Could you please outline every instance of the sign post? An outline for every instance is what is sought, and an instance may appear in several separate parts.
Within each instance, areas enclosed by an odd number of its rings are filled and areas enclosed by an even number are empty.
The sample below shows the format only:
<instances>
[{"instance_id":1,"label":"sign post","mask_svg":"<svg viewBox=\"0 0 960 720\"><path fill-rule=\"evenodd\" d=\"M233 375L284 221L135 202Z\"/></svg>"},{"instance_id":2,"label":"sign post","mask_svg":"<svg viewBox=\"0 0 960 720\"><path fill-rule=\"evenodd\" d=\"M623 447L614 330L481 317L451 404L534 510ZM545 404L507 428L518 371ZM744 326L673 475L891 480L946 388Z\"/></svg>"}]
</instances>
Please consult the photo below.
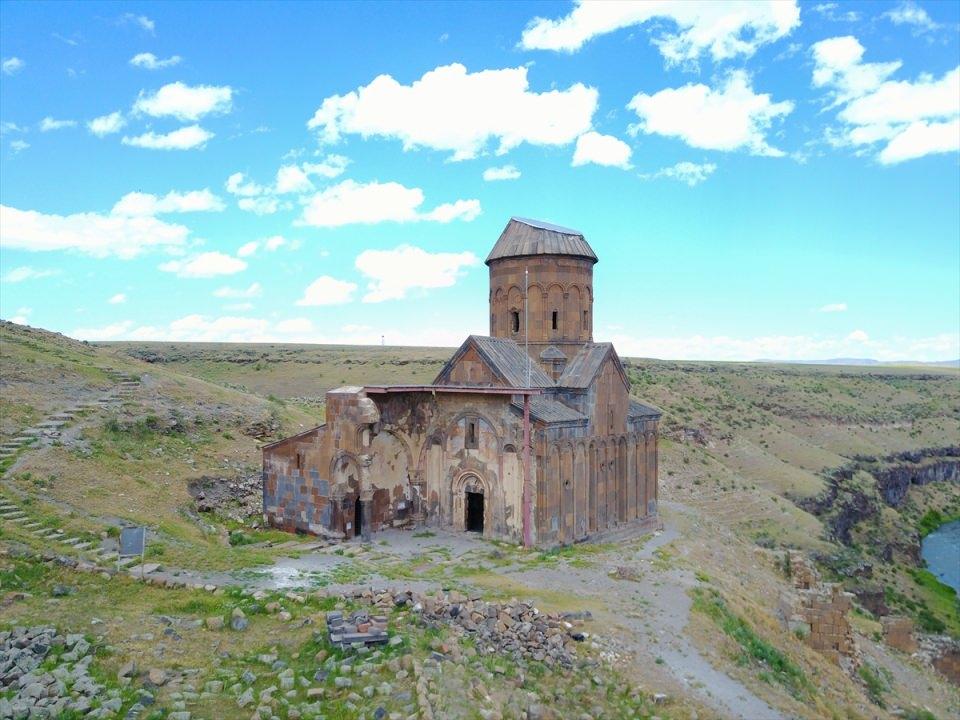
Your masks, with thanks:
<instances>
[{"instance_id":1,"label":"sign post","mask_svg":"<svg viewBox=\"0 0 960 720\"><path fill-rule=\"evenodd\" d=\"M140 555L141 559L141 581L144 577L145 548L146 540L146 527L122 527L121 531L118 555L118 564L117 569L119 573L121 558Z\"/></svg>"}]
</instances>

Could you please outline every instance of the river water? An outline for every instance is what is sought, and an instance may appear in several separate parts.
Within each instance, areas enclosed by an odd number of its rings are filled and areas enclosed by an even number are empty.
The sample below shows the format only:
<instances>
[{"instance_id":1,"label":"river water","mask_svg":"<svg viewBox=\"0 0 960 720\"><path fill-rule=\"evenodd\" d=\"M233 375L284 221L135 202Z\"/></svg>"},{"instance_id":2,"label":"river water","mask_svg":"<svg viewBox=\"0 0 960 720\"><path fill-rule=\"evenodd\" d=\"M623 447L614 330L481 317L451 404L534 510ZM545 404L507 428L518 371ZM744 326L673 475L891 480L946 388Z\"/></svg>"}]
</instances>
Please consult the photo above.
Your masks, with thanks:
<instances>
[{"instance_id":1,"label":"river water","mask_svg":"<svg viewBox=\"0 0 960 720\"><path fill-rule=\"evenodd\" d=\"M926 536L922 543L922 557L926 562L928 570L942 582L960 592L960 519L943 525L935 531Z\"/></svg>"}]
</instances>

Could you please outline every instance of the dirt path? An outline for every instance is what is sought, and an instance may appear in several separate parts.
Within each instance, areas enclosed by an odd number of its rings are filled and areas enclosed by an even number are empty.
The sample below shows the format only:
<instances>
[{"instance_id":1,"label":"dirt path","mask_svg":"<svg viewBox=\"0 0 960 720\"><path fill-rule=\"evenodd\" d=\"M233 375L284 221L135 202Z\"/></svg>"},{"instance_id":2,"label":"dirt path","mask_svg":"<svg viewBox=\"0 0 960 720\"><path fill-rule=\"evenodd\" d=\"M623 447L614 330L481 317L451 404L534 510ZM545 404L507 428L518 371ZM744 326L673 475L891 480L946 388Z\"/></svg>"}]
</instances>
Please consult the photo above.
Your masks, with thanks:
<instances>
[{"instance_id":1,"label":"dirt path","mask_svg":"<svg viewBox=\"0 0 960 720\"><path fill-rule=\"evenodd\" d=\"M687 591L698 583L689 571L671 568L643 571L636 581L615 579L607 573L607 566L585 568L557 567L518 571L511 576L526 586L565 592L591 600L601 599L608 609L605 617L595 616L598 627L608 623L612 631L607 639L616 651L631 657L639 681L650 683L651 671L661 667L671 677L677 692L695 698L724 717L748 720L772 720L784 717L738 681L713 667L684 633L690 616L691 600ZM668 524L664 531L656 535L637 552L617 559L622 565L649 564L656 550L680 537L676 527Z\"/></svg>"}]
</instances>

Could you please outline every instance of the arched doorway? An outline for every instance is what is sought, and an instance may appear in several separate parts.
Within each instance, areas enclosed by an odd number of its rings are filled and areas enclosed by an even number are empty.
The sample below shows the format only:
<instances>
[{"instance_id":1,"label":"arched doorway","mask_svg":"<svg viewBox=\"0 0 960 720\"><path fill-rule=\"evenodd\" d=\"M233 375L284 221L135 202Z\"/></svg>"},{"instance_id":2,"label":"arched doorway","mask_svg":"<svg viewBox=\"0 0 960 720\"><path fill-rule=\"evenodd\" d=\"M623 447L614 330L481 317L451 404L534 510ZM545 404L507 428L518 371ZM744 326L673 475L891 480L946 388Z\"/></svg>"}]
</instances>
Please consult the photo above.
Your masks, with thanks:
<instances>
[{"instance_id":1,"label":"arched doorway","mask_svg":"<svg viewBox=\"0 0 960 720\"><path fill-rule=\"evenodd\" d=\"M478 492L467 490L465 493L465 529L469 532L476 532L482 534L484 529L484 496L482 492Z\"/></svg>"},{"instance_id":2,"label":"arched doorway","mask_svg":"<svg viewBox=\"0 0 960 720\"><path fill-rule=\"evenodd\" d=\"M483 535L490 531L492 525L491 518L487 516L491 509L488 505L493 502L486 481L473 472L466 472L456 479L452 488L453 512L452 521L455 528L463 531L479 533Z\"/></svg>"},{"instance_id":3,"label":"arched doorway","mask_svg":"<svg viewBox=\"0 0 960 720\"><path fill-rule=\"evenodd\" d=\"M354 532L354 536L357 537L361 536L363 527L363 505L358 494L354 504L354 521L353 526Z\"/></svg>"}]
</instances>

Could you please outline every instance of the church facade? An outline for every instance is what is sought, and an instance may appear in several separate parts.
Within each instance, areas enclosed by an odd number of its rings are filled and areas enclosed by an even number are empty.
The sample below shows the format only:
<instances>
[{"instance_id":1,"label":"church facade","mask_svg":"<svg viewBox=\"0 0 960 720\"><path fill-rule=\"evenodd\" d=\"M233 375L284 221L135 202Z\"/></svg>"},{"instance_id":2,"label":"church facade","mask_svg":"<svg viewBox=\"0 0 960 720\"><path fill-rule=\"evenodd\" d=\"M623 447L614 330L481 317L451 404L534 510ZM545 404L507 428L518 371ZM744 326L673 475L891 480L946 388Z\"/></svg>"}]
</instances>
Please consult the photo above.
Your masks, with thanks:
<instances>
[{"instance_id":1,"label":"church facade","mask_svg":"<svg viewBox=\"0 0 960 720\"><path fill-rule=\"evenodd\" d=\"M339 387L326 393L326 424L263 447L263 508L265 522L279 528L339 538L366 537L384 528L406 525L436 526L529 545L548 546L576 542L628 524L652 525L657 522L657 447L659 411L630 397L628 376L612 344L593 342L593 268L598 259L580 232L542 222L512 217L487 258L490 281L490 336L469 336L430 385L379 385Z\"/></svg>"}]
</instances>

